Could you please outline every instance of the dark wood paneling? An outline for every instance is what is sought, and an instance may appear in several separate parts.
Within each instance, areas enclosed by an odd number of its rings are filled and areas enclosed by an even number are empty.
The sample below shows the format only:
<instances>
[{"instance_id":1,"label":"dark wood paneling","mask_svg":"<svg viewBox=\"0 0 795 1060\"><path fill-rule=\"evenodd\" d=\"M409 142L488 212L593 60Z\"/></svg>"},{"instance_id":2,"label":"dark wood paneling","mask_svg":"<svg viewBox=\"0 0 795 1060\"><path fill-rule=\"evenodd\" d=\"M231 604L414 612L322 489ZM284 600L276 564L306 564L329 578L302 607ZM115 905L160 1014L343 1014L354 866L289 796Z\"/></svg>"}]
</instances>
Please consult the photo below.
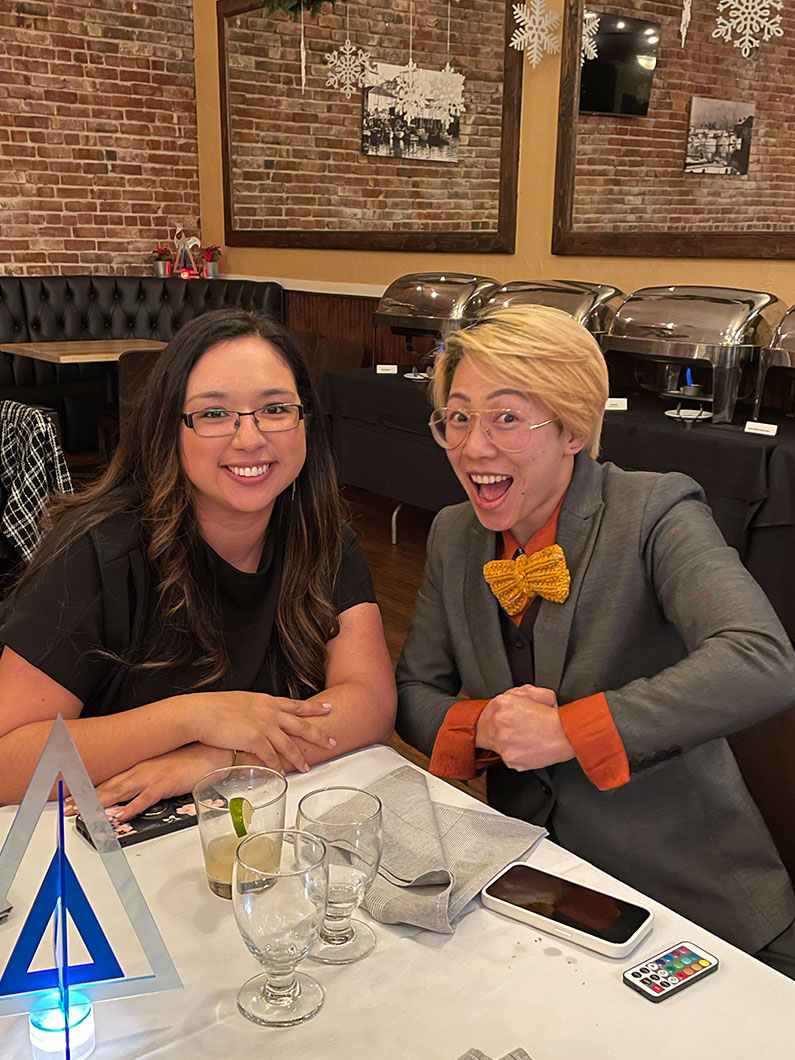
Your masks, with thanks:
<instances>
[{"instance_id":1,"label":"dark wood paneling","mask_svg":"<svg viewBox=\"0 0 795 1060\"><path fill-rule=\"evenodd\" d=\"M287 327L300 331L310 331L325 338L346 340L363 343L365 351L365 364L382 363L415 364L433 344L430 340L418 340L416 344L418 352L409 352L404 336L395 335L387 328L381 326L373 336L372 317L378 306L378 299L352 296L295 291L286 291L285 305Z\"/></svg>"}]
</instances>

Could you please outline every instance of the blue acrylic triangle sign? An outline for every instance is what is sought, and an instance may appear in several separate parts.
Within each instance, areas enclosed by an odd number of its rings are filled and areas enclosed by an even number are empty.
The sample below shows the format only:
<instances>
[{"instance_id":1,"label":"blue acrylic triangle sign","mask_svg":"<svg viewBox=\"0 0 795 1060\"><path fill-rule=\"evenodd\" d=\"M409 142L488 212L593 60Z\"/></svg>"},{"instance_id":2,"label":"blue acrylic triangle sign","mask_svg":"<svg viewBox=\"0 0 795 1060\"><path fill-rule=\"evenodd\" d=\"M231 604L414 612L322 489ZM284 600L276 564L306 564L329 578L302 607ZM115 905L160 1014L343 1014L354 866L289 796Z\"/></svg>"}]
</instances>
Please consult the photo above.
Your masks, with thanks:
<instances>
[{"instance_id":1,"label":"blue acrylic triangle sign","mask_svg":"<svg viewBox=\"0 0 795 1060\"><path fill-rule=\"evenodd\" d=\"M38 893L0 980L0 995L16 994L59 987L58 968L30 971L30 965L58 904L59 892L59 855L56 851L39 889ZM66 906L91 958L91 963L69 966L69 986L123 978L123 972L91 907L69 861L65 859Z\"/></svg>"},{"instance_id":2,"label":"blue acrylic triangle sign","mask_svg":"<svg viewBox=\"0 0 795 1060\"><path fill-rule=\"evenodd\" d=\"M131 996L182 987L181 980L144 898L110 824L63 719L57 717L28 788L0 851L0 909L6 900L29 845L37 842L37 825L56 782L62 776L85 823L104 870L119 899L151 969L151 974L124 977L72 868L66 860L62 824L59 835L60 865L54 870L61 878L61 891L49 880L51 865L17 941L9 965L0 978L0 1016L29 1011L42 991L31 986L30 965L57 902L65 902L93 960L77 968L69 967L64 925L67 909L61 909L61 936L58 951L62 981L56 976L55 985L68 994L68 986L80 984L82 992L92 1001ZM11 991L21 977L25 982L21 993Z\"/></svg>"}]
</instances>

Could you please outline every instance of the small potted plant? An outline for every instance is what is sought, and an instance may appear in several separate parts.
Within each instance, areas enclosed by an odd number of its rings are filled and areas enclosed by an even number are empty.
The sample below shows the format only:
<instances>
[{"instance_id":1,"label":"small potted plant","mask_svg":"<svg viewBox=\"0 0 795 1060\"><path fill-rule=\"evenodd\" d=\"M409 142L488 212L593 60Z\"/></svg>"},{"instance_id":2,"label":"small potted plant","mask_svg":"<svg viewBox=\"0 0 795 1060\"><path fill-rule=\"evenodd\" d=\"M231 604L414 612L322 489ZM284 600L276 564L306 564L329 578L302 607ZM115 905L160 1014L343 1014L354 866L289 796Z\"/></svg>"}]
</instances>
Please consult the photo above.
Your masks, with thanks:
<instances>
[{"instance_id":1,"label":"small potted plant","mask_svg":"<svg viewBox=\"0 0 795 1060\"><path fill-rule=\"evenodd\" d=\"M218 278L219 274L219 266L221 255L221 247L217 245L211 245L201 249L201 254L203 261L204 274L205 278Z\"/></svg>"},{"instance_id":2,"label":"small potted plant","mask_svg":"<svg viewBox=\"0 0 795 1060\"><path fill-rule=\"evenodd\" d=\"M165 278L169 276L171 270L173 259L173 251L167 246L158 246L153 253L153 264L154 274L156 277Z\"/></svg>"}]
</instances>

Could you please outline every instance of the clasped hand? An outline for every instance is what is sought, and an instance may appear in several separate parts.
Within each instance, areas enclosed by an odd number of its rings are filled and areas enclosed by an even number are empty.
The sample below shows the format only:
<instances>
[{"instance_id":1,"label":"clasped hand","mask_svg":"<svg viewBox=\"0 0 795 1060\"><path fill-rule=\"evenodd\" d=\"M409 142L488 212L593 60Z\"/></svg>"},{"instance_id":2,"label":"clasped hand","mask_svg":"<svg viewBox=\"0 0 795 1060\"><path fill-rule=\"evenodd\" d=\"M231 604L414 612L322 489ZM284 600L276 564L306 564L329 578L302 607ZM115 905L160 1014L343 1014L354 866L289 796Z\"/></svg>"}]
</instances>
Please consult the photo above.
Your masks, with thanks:
<instances>
[{"instance_id":1,"label":"clasped hand","mask_svg":"<svg viewBox=\"0 0 795 1060\"><path fill-rule=\"evenodd\" d=\"M328 715L332 709L331 704L313 700L301 701L259 693L238 691L194 695L200 700L196 738L202 744L250 752L265 765L281 771L286 767L305 772L309 767L296 738L324 748L333 748L337 743L323 728L309 719Z\"/></svg>"},{"instance_id":2,"label":"clasped hand","mask_svg":"<svg viewBox=\"0 0 795 1060\"><path fill-rule=\"evenodd\" d=\"M183 707L192 713L196 741L138 763L97 785L97 793L104 807L127 802L113 813L118 822L126 821L161 799L189 792L206 773L231 764L230 750L246 751L258 762L282 773L292 768L305 772L309 767L296 739L325 748L334 748L336 741L310 718L326 716L331 712L331 705L313 700L299 701L252 692L218 692L214 693L191 693L181 698ZM66 812L77 813L76 808L70 799Z\"/></svg>"},{"instance_id":3,"label":"clasped hand","mask_svg":"<svg viewBox=\"0 0 795 1060\"><path fill-rule=\"evenodd\" d=\"M576 757L575 753L564 732L559 716L556 692L527 684L509 689L489 701L481 715L476 728L476 745L480 748L495 751L508 767L520 771L541 768Z\"/></svg>"}]
</instances>

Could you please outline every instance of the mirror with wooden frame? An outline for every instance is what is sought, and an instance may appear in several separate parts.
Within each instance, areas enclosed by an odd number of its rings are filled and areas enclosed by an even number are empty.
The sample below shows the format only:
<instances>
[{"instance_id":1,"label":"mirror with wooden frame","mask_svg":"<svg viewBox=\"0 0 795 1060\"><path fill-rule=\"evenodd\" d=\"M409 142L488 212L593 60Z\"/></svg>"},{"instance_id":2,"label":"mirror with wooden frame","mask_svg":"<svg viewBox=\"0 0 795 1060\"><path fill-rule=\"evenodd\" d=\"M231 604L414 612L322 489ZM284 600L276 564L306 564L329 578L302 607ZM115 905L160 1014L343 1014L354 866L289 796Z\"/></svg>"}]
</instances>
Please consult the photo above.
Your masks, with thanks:
<instances>
[{"instance_id":1,"label":"mirror with wooden frame","mask_svg":"<svg viewBox=\"0 0 795 1060\"><path fill-rule=\"evenodd\" d=\"M714 4L694 4L683 48L680 34L681 6L664 0L624 0L618 5L566 0L560 94L552 251L556 254L675 257L795 258L795 184L791 178L795 152L795 113L791 105L793 76L788 42L795 38L795 8L781 10L782 35L754 45L737 38L736 28L721 29ZM645 21L647 38L658 37L655 54L641 57L646 67L653 63L650 93L631 117L627 113L645 92L626 83L629 59L617 42L617 21ZM581 57L585 11L602 18L603 54L595 59ZM609 103L598 102L584 89L581 105L581 78L592 83L598 70L601 88L608 88Z\"/></svg>"},{"instance_id":2,"label":"mirror with wooden frame","mask_svg":"<svg viewBox=\"0 0 795 1060\"><path fill-rule=\"evenodd\" d=\"M513 25L511 4L468 0L341 0L323 5L317 17L293 19L260 0L221 0L217 3L226 245L446 252L514 252L523 55L507 45ZM419 113L401 114L398 72L412 60L420 71L437 71L449 61L454 72L465 75L463 114L447 111L443 94L422 97ZM355 52L367 52L376 74L362 87L327 83L333 67L327 57L349 41Z\"/></svg>"}]
</instances>

